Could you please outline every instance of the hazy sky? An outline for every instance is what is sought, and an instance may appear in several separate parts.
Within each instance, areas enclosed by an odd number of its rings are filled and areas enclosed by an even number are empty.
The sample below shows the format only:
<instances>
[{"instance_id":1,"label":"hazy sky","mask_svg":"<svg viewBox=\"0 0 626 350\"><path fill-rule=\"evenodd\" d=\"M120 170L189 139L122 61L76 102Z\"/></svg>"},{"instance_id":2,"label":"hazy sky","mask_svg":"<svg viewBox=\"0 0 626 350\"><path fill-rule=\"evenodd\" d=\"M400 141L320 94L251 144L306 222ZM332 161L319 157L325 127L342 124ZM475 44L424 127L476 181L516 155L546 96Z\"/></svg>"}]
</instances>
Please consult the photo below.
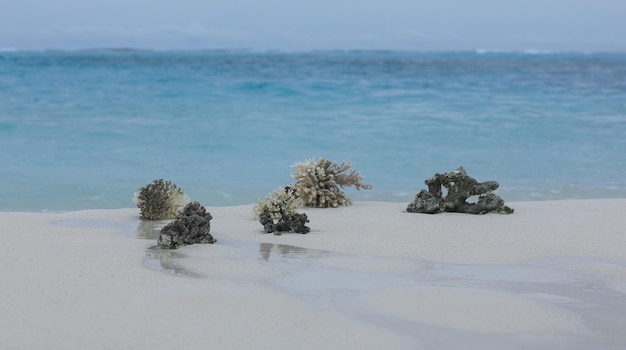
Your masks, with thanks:
<instances>
[{"instance_id":1,"label":"hazy sky","mask_svg":"<svg viewBox=\"0 0 626 350\"><path fill-rule=\"evenodd\" d=\"M326 0L2 0L0 12L0 48L33 49L59 48L66 49L121 47L164 49L238 48L299 50L322 49L472 50L477 49L502 50L595 51L626 51L626 0Z\"/></svg>"}]
</instances>

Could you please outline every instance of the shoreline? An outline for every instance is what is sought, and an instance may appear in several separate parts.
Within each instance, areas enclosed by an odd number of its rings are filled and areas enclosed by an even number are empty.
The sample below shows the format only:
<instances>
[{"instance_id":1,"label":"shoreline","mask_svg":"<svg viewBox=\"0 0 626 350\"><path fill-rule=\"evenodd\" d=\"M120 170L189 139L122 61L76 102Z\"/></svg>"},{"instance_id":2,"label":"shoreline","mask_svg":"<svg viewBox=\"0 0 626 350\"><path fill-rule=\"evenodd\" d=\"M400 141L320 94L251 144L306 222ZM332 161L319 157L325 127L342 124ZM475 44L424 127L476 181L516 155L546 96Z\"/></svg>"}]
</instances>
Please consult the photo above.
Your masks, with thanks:
<instances>
[{"instance_id":1,"label":"shoreline","mask_svg":"<svg viewBox=\"0 0 626 350\"><path fill-rule=\"evenodd\" d=\"M33 198L21 196L16 193L9 193L0 200L0 212L13 213L25 212L30 213L60 213L89 210L130 209L135 207L128 195L128 191L123 191L127 195L99 194L83 194L79 199L61 198L50 196ZM592 200L603 200L626 199L626 188L616 187L586 188L575 188L566 186L561 188L517 189L499 188L496 193L508 203L525 202L546 202ZM245 194L233 189L229 191L221 191L214 188L204 191L191 187L187 193L193 200L197 200L206 207L232 207L253 204L262 199L275 188L258 189ZM350 191L349 196L355 202L368 202L401 203L408 204L414 200L416 195L422 188L416 188L409 192L386 192ZM200 198L210 198L213 199L204 201Z\"/></svg>"},{"instance_id":2,"label":"shoreline","mask_svg":"<svg viewBox=\"0 0 626 350\"><path fill-rule=\"evenodd\" d=\"M626 341L619 327L626 318L622 300L626 292L626 252L623 248L626 199L594 199L506 203L516 210L512 215L424 214L406 213L406 203L360 201L337 209L302 209L309 217L310 234L286 233L280 236L264 234L249 205L206 208L213 216L211 232L218 241L212 245L191 245L171 252L155 249L156 239L146 239L158 229L159 223L140 222L137 208L90 210L55 213L1 212L0 274L7 287L0 294L5 312L0 316L1 342L10 348L85 347L108 348L149 348L182 347L256 348L260 345L279 348L359 347L364 348L454 348L456 342L488 349L511 348L620 348Z\"/></svg>"},{"instance_id":3,"label":"shoreline","mask_svg":"<svg viewBox=\"0 0 626 350\"><path fill-rule=\"evenodd\" d=\"M231 240L259 242L263 240L281 241L285 244L303 244L313 249L327 249L329 244L334 251L375 255L420 256L428 259L452 262L509 263L545 256L562 256L582 254L588 257L599 257L592 253L602 251L606 258L626 258L616 246L603 251L606 242L620 239L620 223L626 221L620 217L620 209L626 209L626 198L604 198L600 199L583 199L505 202L516 211L509 215L491 213L483 215L452 213L424 214L406 212L406 202L355 201L353 205L334 208L299 208L298 212L306 213L310 220L311 232L307 235L288 233L275 237L265 233L254 216L251 204L227 206L204 206L214 217L211 223L211 233ZM174 220L149 221L139 219L138 208L128 208L33 212L25 211L0 211L0 218L15 216L58 216L49 220L61 222L68 220L68 225L115 230L126 230L127 235L133 235L123 223L134 225L138 223L162 225ZM383 244L385 239L399 234L404 234L395 239L426 238L428 242L441 241L437 248L441 248L446 244L453 250L428 252L426 248ZM520 251L497 255L491 254L487 261L482 258L471 241L487 241L491 238L498 239L494 243L506 244ZM572 242L562 245L554 240L542 242L541 229L573 233L565 239ZM363 243L353 231L361 229L360 225L366 225L365 229L372 234L367 244ZM325 235L334 231L344 233L339 236ZM584 251L576 252L582 243L587 244ZM138 228L135 236L145 239ZM433 231L441 231L440 235L434 237ZM535 250L543 244L543 250ZM64 219L81 217L85 219ZM523 222L530 219L534 222Z\"/></svg>"}]
</instances>

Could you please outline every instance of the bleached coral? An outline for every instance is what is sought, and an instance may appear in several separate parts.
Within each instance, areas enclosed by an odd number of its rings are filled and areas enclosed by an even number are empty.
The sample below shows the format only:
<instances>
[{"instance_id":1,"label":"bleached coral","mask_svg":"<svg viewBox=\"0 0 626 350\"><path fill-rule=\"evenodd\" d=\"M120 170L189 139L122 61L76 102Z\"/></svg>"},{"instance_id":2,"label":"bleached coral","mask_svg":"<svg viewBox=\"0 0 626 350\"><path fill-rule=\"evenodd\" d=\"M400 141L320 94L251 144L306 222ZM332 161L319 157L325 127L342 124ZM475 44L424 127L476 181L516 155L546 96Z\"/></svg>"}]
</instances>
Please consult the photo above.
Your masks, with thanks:
<instances>
[{"instance_id":1,"label":"bleached coral","mask_svg":"<svg viewBox=\"0 0 626 350\"><path fill-rule=\"evenodd\" d=\"M320 157L319 159L308 159L303 162L294 163L293 168L292 177L297 181L294 187L296 195L301 198L304 205L309 206L322 208L333 207L337 207L341 205L351 205L351 201L341 189L345 187L354 186L357 190L374 188L372 184L364 184L360 181L365 178L354 170L346 172L353 164L344 162L340 165Z\"/></svg>"},{"instance_id":2,"label":"bleached coral","mask_svg":"<svg viewBox=\"0 0 626 350\"><path fill-rule=\"evenodd\" d=\"M182 208L190 201L188 196L184 193L183 189L178 187L170 181L165 181L161 179L153 181L145 186L140 188L139 191L134 194L133 201L140 210L140 214L141 218L152 220L156 220L171 219L176 217Z\"/></svg>"},{"instance_id":3,"label":"bleached coral","mask_svg":"<svg viewBox=\"0 0 626 350\"><path fill-rule=\"evenodd\" d=\"M272 192L262 201L253 206L253 210L257 218L264 227L265 232L278 234L282 231L289 231L306 234L311 230L304 225L309 221L306 214L302 214L296 213L296 209L302 206L301 199L295 195L294 189L290 187L280 188Z\"/></svg>"},{"instance_id":4,"label":"bleached coral","mask_svg":"<svg viewBox=\"0 0 626 350\"><path fill-rule=\"evenodd\" d=\"M253 206L253 210L258 218L262 212L267 211L270 213L270 217L274 220L281 220L284 214L295 213L297 208L302 207L302 202L294 193L293 189L289 187L285 188L280 188L269 193L265 199Z\"/></svg>"}]
</instances>

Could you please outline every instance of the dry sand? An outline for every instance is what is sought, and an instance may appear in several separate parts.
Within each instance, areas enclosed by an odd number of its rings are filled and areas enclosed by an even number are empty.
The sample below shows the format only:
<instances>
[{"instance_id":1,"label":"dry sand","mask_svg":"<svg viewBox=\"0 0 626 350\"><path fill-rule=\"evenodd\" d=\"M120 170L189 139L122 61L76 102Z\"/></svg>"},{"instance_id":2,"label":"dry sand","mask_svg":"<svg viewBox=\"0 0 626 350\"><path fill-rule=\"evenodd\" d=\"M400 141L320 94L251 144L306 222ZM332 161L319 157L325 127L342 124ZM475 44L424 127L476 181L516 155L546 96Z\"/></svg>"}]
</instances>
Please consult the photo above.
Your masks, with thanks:
<instances>
[{"instance_id":1,"label":"dry sand","mask_svg":"<svg viewBox=\"0 0 626 350\"><path fill-rule=\"evenodd\" d=\"M206 208L213 214L212 232L219 241L213 245L193 245L173 251L156 249L154 235L162 223L139 221L137 209L96 210L61 213L0 213L0 277L3 283L0 295L0 343L2 349L258 349L262 348L289 349L352 348L357 349L586 349L590 348L623 349L626 345L623 329L626 319L626 199L509 203L516 210L513 215L407 214L403 203L360 202L337 209L306 209L312 231L308 234L267 235L252 215L251 206Z\"/></svg>"}]
</instances>

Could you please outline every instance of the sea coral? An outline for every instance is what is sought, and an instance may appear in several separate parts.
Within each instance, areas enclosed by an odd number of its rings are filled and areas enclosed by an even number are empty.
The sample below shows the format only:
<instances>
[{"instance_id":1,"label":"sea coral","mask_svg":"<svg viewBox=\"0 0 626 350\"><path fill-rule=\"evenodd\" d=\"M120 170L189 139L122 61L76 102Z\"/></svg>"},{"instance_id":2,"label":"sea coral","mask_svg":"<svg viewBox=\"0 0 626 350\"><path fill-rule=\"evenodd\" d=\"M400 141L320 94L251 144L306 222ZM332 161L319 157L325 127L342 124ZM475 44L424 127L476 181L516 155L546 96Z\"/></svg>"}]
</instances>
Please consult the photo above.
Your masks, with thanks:
<instances>
[{"instance_id":1,"label":"sea coral","mask_svg":"<svg viewBox=\"0 0 626 350\"><path fill-rule=\"evenodd\" d=\"M323 208L332 207L337 207L341 205L350 205L352 202L340 188L354 186L357 190L364 189L371 189L374 185L364 184L360 181L364 178L356 170L347 171L353 164L344 162L340 165L320 157L319 159L308 159L303 162L298 162L291 166L295 169L292 173L292 177L297 181L294 187L296 195L301 198L304 205L307 206Z\"/></svg>"},{"instance_id":2,"label":"sea coral","mask_svg":"<svg viewBox=\"0 0 626 350\"><path fill-rule=\"evenodd\" d=\"M503 204L504 200L491 192L497 189L500 185L495 181L486 181L480 183L468 175L462 166L457 169L452 172L441 174L438 173L424 181L428 187L428 191L422 190L417 194L415 200L407 206L407 211L410 212L434 214L440 212L456 212L474 214L483 214L491 212L506 214L511 214L515 210ZM469 197L478 195L477 203L471 203L465 202ZM446 197L443 196L443 187L447 190Z\"/></svg>"},{"instance_id":3,"label":"sea coral","mask_svg":"<svg viewBox=\"0 0 626 350\"><path fill-rule=\"evenodd\" d=\"M184 190L178 187L170 181L165 181L161 179L153 181L145 186L140 188L134 195L133 201L140 210L140 217L144 219L155 220L171 219L176 217L179 212L189 201L188 196L184 194Z\"/></svg>"},{"instance_id":4,"label":"sea coral","mask_svg":"<svg viewBox=\"0 0 626 350\"><path fill-rule=\"evenodd\" d=\"M295 190L289 186L285 188L280 188L270 193L263 201L260 201L252 208L260 222L264 227L265 232L270 233L279 234L284 231L288 231L306 234L311 230L305 224L309 221L306 214L296 213L296 209L302 206L301 199L295 195Z\"/></svg>"},{"instance_id":5,"label":"sea coral","mask_svg":"<svg viewBox=\"0 0 626 350\"><path fill-rule=\"evenodd\" d=\"M211 214L198 202L193 202L186 205L182 211L177 216L176 220L163 227L158 238L157 243L164 248L175 249L181 246L199 243L215 243L216 241L210 233L210 221L212 218Z\"/></svg>"}]
</instances>

